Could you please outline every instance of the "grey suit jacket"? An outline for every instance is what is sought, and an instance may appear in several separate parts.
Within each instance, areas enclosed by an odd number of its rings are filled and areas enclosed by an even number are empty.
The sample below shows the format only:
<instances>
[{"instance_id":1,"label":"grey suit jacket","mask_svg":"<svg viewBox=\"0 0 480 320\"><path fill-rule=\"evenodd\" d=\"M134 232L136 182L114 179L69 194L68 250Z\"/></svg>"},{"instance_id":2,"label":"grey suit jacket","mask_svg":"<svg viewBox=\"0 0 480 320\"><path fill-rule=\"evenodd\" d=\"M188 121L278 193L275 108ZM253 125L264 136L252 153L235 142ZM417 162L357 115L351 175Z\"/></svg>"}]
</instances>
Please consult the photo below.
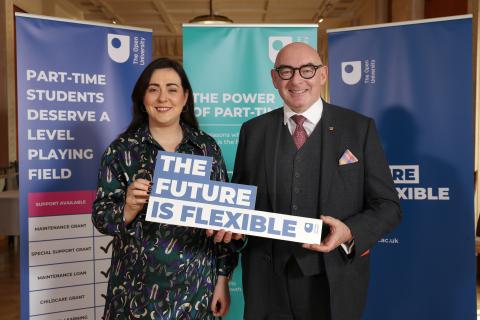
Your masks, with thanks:
<instances>
[{"instance_id":1,"label":"grey suit jacket","mask_svg":"<svg viewBox=\"0 0 480 320\"><path fill-rule=\"evenodd\" d=\"M340 247L324 255L325 267L330 287L330 295L332 320L360 319L366 297L369 277L369 257L368 252L383 235L389 232L400 222L401 212L398 198L373 120L357 113L323 102L324 106L322 118L319 124L322 128L320 188L319 213L340 219L350 228L355 240L354 251L347 257ZM256 210L275 212L275 183L282 183L281 178L275 174L275 159L280 131L283 124L283 109L279 108L242 124L232 182L257 186ZM245 301L245 319L260 319L256 316L264 307L264 297L268 295L268 274L271 270L272 248L272 240L258 237L250 237L242 254L243 282ZM359 162L340 166L339 160L347 148L354 154ZM304 261L298 261L302 271L308 275L309 263L309 255L318 253L308 251L304 256Z\"/></svg>"}]
</instances>

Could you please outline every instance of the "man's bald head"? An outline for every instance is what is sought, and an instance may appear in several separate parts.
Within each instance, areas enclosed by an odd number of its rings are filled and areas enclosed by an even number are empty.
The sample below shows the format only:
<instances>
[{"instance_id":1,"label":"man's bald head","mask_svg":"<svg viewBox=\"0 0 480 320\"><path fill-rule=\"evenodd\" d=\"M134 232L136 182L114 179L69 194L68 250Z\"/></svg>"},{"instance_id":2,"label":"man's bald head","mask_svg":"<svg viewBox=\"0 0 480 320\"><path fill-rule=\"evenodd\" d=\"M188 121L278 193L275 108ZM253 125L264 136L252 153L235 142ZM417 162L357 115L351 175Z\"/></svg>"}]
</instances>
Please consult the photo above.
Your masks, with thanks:
<instances>
[{"instance_id":1,"label":"man's bald head","mask_svg":"<svg viewBox=\"0 0 480 320\"><path fill-rule=\"evenodd\" d=\"M277 67L282 64L282 61L289 58L291 56L301 56L310 59L312 64L318 65L323 63L317 51L313 48L307 44L302 42L293 42L283 47L279 52L276 57L275 66Z\"/></svg>"}]
</instances>

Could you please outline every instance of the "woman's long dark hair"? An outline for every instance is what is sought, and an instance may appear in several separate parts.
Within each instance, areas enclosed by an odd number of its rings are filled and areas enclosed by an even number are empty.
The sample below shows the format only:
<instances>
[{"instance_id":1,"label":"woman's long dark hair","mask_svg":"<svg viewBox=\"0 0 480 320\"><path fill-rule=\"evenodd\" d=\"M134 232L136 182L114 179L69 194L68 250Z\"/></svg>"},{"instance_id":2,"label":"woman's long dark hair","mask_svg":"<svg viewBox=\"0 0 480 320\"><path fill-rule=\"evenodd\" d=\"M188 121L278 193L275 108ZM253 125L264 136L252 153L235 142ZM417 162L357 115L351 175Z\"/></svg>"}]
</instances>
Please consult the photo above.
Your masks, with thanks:
<instances>
[{"instance_id":1,"label":"woman's long dark hair","mask_svg":"<svg viewBox=\"0 0 480 320\"><path fill-rule=\"evenodd\" d=\"M145 68L135 84L131 97L133 105L132 108L133 114L133 118L127 129L120 136L133 132L144 125L148 125L148 116L143 101L147 89L153 72L158 69L172 69L179 75L184 92L188 92L188 97L185 105L180 117L180 121L187 124L193 128L198 129L198 122L194 113L194 102L193 91L187 76L182 66L176 61L166 58L160 58L153 61Z\"/></svg>"}]
</instances>

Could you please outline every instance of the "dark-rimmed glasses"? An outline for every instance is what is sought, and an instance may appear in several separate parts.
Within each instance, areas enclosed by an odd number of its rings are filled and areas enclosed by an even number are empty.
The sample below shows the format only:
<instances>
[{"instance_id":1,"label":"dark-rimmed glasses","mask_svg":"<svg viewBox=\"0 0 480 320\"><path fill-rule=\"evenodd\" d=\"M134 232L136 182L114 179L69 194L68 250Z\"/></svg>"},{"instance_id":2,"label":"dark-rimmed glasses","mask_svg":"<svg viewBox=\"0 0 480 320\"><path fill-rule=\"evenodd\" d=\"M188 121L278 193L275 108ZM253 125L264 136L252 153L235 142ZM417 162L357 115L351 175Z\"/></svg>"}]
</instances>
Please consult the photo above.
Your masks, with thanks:
<instances>
[{"instance_id":1,"label":"dark-rimmed glasses","mask_svg":"<svg viewBox=\"0 0 480 320\"><path fill-rule=\"evenodd\" d=\"M297 68L291 67L293 66L288 66L282 65L273 69L274 70L275 70L281 79L286 80L290 80L294 75L296 70L298 70L301 77L305 79L310 79L314 77L318 68L319 69L324 66L320 64L321 65L306 64L308 65L303 65Z\"/></svg>"}]
</instances>

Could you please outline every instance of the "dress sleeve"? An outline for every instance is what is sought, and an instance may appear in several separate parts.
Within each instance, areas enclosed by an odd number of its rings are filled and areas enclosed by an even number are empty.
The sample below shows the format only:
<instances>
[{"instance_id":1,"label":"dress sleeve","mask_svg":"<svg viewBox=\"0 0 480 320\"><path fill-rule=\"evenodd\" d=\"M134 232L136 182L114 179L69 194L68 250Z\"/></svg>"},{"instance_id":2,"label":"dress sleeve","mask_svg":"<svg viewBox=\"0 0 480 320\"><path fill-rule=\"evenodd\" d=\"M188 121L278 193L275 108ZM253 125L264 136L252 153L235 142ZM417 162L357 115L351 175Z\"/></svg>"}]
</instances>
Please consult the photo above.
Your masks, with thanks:
<instances>
[{"instance_id":1,"label":"dress sleeve","mask_svg":"<svg viewBox=\"0 0 480 320\"><path fill-rule=\"evenodd\" d=\"M92 212L92 222L99 232L112 236L121 234L125 232L125 228L123 211L125 204L125 195L127 187L127 181L119 162L117 154L111 145L105 152L102 157L101 164L98 175L98 186Z\"/></svg>"},{"instance_id":2,"label":"dress sleeve","mask_svg":"<svg viewBox=\"0 0 480 320\"><path fill-rule=\"evenodd\" d=\"M228 244L221 242L216 244L215 245L215 250L217 262L217 274L225 276L230 277L232 273L238 262L238 255L235 244L232 242ZM212 167L211 180L228 182L228 177L225 162L222 155L221 151L218 145L215 142L212 147L213 149L213 160Z\"/></svg>"}]
</instances>

